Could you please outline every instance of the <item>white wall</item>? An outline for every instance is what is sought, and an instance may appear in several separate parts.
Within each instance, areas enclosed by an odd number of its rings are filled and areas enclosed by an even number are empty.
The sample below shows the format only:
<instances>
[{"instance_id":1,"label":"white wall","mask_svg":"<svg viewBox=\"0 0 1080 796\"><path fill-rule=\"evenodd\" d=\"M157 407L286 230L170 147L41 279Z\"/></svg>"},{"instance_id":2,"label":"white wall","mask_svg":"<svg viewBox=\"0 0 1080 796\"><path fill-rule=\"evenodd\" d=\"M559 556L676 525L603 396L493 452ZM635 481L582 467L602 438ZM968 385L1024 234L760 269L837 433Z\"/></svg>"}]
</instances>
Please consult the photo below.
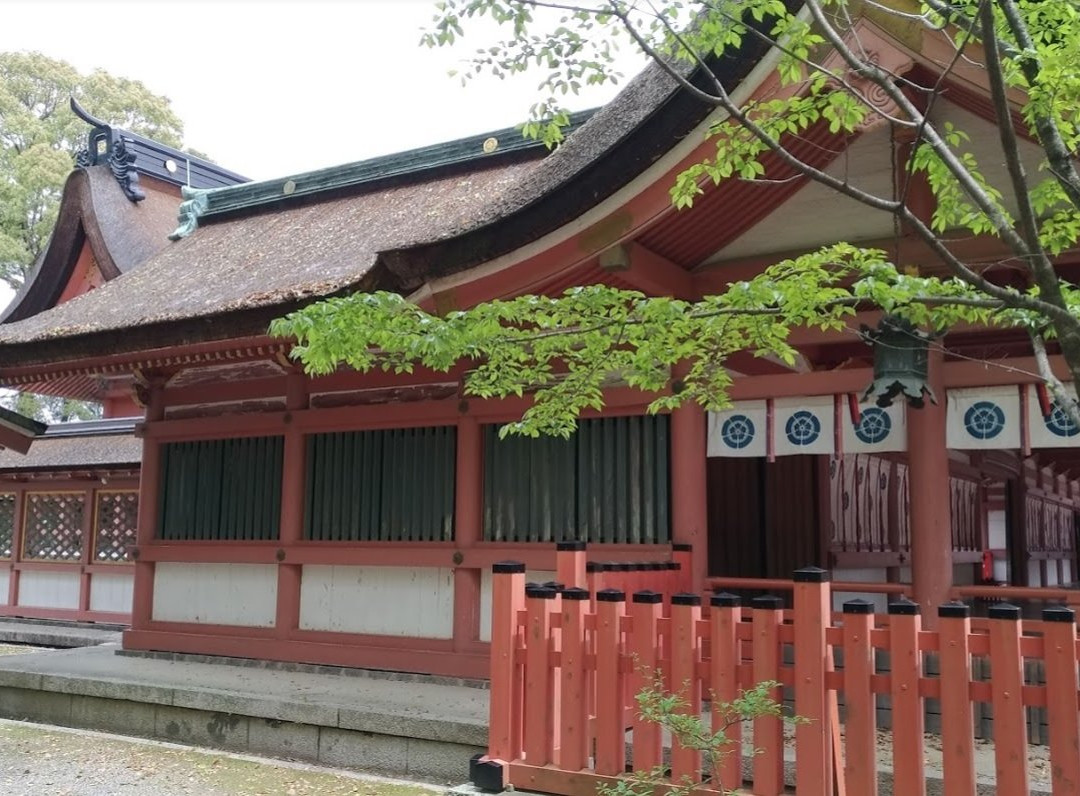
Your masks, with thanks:
<instances>
[{"instance_id":1,"label":"white wall","mask_svg":"<svg viewBox=\"0 0 1080 796\"><path fill-rule=\"evenodd\" d=\"M90 590L90 610L115 613L130 613L132 609L133 589L133 573L129 570L114 573L96 574L91 575Z\"/></svg>"},{"instance_id":2,"label":"white wall","mask_svg":"<svg viewBox=\"0 0 1080 796\"><path fill-rule=\"evenodd\" d=\"M837 569L832 572L832 580L841 581L876 583L888 583L886 568L848 568L846 569ZM853 593L845 592L839 593L833 592L833 611L842 611L844 602L854 599L864 599L874 604L874 612L879 613L886 613L889 599L889 595L870 593Z\"/></svg>"},{"instance_id":3,"label":"white wall","mask_svg":"<svg viewBox=\"0 0 1080 796\"><path fill-rule=\"evenodd\" d=\"M1042 585L1042 581L1041 562L1038 560L1028 560L1028 585L1032 587L1037 587Z\"/></svg>"},{"instance_id":4,"label":"white wall","mask_svg":"<svg viewBox=\"0 0 1080 796\"><path fill-rule=\"evenodd\" d=\"M6 605L8 600L10 577L10 570L4 569L0 571L0 605Z\"/></svg>"},{"instance_id":5,"label":"white wall","mask_svg":"<svg viewBox=\"0 0 1080 796\"><path fill-rule=\"evenodd\" d=\"M271 627L275 624L277 592L277 565L233 564L159 563L155 568L152 620L261 627Z\"/></svg>"},{"instance_id":6,"label":"white wall","mask_svg":"<svg viewBox=\"0 0 1080 796\"><path fill-rule=\"evenodd\" d=\"M79 608L80 574L77 567L72 572L52 571L24 570L20 573L18 591L18 604L23 606L77 610Z\"/></svg>"},{"instance_id":7,"label":"white wall","mask_svg":"<svg viewBox=\"0 0 1080 796\"><path fill-rule=\"evenodd\" d=\"M448 568L424 568L309 565L302 568L300 615L300 629L424 638L448 639L453 637L453 571Z\"/></svg>"},{"instance_id":8,"label":"white wall","mask_svg":"<svg viewBox=\"0 0 1080 796\"><path fill-rule=\"evenodd\" d=\"M480 599L480 619L479 637L481 641L489 642L491 638L492 586L492 573L489 567L482 571ZM525 582L543 583L556 580L556 571L528 570L525 574Z\"/></svg>"}]
</instances>

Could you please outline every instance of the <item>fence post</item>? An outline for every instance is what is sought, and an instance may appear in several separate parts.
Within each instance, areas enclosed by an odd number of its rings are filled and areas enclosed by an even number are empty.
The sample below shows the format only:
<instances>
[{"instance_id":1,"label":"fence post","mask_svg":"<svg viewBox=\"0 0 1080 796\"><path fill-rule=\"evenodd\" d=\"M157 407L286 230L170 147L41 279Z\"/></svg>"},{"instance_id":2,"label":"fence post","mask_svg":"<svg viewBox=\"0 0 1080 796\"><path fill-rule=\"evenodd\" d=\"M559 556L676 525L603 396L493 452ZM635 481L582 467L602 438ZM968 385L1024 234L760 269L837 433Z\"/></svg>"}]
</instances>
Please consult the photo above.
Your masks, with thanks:
<instances>
[{"instance_id":1,"label":"fence post","mask_svg":"<svg viewBox=\"0 0 1080 796\"><path fill-rule=\"evenodd\" d=\"M971 660L969 646L970 624L970 609L962 603L948 603L938 607L939 654L940 658L941 720L944 790L951 796L974 796L976 789L974 758L974 731L973 708L970 698Z\"/></svg>"},{"instance_id":2,"label":"fence post","mask_svg":"<svg viewBox=\"0 0 1080 796\"><path fill-rule=\"evenodd\" d=\"M596 652L596 729L595 770L600 775L620 775L625 771L624 680L622 665L621 632L621 620L624 613L625 592L614 589L604 589L596 594L597 608Z\"/></svg>"},{"instance_id":3,"label":"fence post","mask_svg":"<svg viewBox=\"0 0 1080 796\"><path fill-rule=\"evenodd\" d=\"M1044 608L1042 615L1044 626L1044 653L1050 746L1052 789L1055 796L1080 794L1080 733L1078 729L1077 666L1075 611L1062 606Z\"/></svg>"},{"instance_id":4,"label":"fence post","mask_svg":"<svg viewBox=\"0 0 1080 796\"><path fill-rule=\"evenodd\" d=\"M1006 603L991 605L987 612L990 620L991 687L993 712L996 782L997 792L1014 796L1027 796L1029 792L1027 769L1028 752L1023 694L1024 677L1020 643L1022 629L1020 607Z\"/></svg>"},{"instance_id":5,"label":"fence post","mask_svg":"<svg viewBox=\"0 0 1080 796\"><path fill-rule=\"evenodd\" d=\"M733 702L739 694L738 669L741 662L739 652L738 625L741 620L741 600L738 596L727 593L717 593L710 598L711 644L711 679L712 728L714 733L732 718L721 712L721 705ZM716 774L723 789L734 790L742 784L742 723L738 721L723 730L727 743Z\"/></svg>"},{"instance_id":6,"label":"fence post","mask_svg":"<svg viewBox=\"0 0 1080 796\"><path fill-rule=\"evenodd\" d=\"M783 601L779 596L766 595L753 598L750 603L753 610L752 677L754 683L769 681L779 681L780 669L780 645L779 630L782 623ZM765 716L756 718L753 725L753 744L761 753L753 758L753 779L754 793L760 796L778 796L784 791L784 744L782 720L778 717ZM782 689L777 687L769 690L769 696L779 703L783 698Z\"/></svg>"},{"instance_id":7,"label":"fence post","mask_svg":"<svg viewBox=\"0 0 1080 796\"><path fill-rule=\"evenodd\" d=\"M631 606L632 626L630 641L633 670L629 676L631 694L635 696L646 688L653 688L657 674L658 657L657 653L658 631L657 625L663 609L662 602L663 594L646 590L633 593ZM661 764L662 759L662 738L660 728L655 722L643 721L635 703L632 717L633 771L648 771Z\"/></svg>"},{"instance_id":8,"label":"fence post","mask_svg":"<svg viewBox=\"0 0 1080 796\"><path fill-rule=\"evenodd\" d=\"M525 758L529 765L542 766L551 762L553 756L554 738L554 707L551 689L550 652L551 638L551 601L555 599L557 591L550 587L531 584L525 588L526 622L524 749Z\"/></svg>"},{"instance_id":9,"label":"fence post","mask_svg":"<svg viewBox=\"0 0 1080 796\"><path fill-rule=\"evenodd\" d=\"M701 614L701 599L699 595L688 593L678 593L671 597L671 623L672 639L671 662L671 691L684 699L685 707L681 712L691 716L701 716L701 689L697 669L701 656L697 627ZM671 747L672 781L679 785L687 778L696 785L700 780L701 768L701 751L685 747L673 737Z\"/></svg>"},{"instance_id":10,"label":"fence post","mask_svg":"<svg viewBox=\"0 0 1080 796\"><path fill-rule=\"evenodd\" d=\"M794 680L795 713L808 721L796 726L796 776L802 793L833 796L832 744L832 729L828 707L826 676L828 656L826 629L831 623L831 594L828 571L813 566L794 571Z\"/></svg>"},{"instance_id":11,"label":"fence post","mask_svg":"<svg viewBox=\"0 0 1080 796\"><path fill-rule=\"evenodd\" d=\"M915 796L925 796L926 788L924 773L924 715L923 702L919 693L919 683L922 672L922 657L918 647L918 637L921 625L917 604L907 599L900 599L889 604L893 753L894 793Z\"/></svg>"},{"instance_id":12,"label":"fence post","mask_svg":"<svg viewBox=\"0 0 1080 796\"><path fill-rule=\"evenodd\" d=\"M871 635L875 620L873 603L860 599L852 599L843 604L844 665L843 678L846 712L845 753L845 784L850 793L877 796L878 790L876 759L876 704L871 680L875 672L875 661Z\"/></svg>"},{"instance_id":13,"label":"fence post","mask_svg":"<svg viewBox=\"0 0 1080 796\"><path fill-rule=\"evenodd\" d=\"M587 588L586 571L586 543L579 541L564 541L556 544L556 580L568 588Z\"/></svg>"},{"instance_id":14,"label":"fence post","mask_svg":"<svg viewBox=\"0 0 1080 796\"><path fill-rule=\"evenodd\" d=\"M492 613L490 667L489 757L498 760L511 761L522 757L522 692L521 667L516 655L520 611L524 608L524 582L525 564L518 562L507 561L495 563L492 568Z\"/></svg>"},{"instance_id":15,"label":"fence post","mask_svg":"<svg viewBox=\"0 0 1080 796\"><path fill-rule=\"evenodd\" d=\"M561 645L560 678L561 721L557 730L559 737L559 767L568 771L578 771L586 766L589 745L587 692L585 684L589 674L585 665L585 616L589 603L589 592L580 588L568 588L563 590L561 597Z\"/></svg>"}]
</instances>

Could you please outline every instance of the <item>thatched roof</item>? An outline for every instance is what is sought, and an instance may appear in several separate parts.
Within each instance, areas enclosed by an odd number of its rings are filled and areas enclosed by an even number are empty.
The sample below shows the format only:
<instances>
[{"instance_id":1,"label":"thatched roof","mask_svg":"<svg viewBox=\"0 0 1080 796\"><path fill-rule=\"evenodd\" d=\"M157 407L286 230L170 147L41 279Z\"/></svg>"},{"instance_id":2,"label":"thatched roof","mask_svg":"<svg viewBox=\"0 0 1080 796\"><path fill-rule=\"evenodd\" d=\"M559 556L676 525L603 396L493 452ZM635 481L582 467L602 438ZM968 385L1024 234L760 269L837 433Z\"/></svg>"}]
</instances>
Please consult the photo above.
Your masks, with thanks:
<instances>
[{"instance_id":1,"label":"thatched roof","mask_svg":"<svg viewBox=\"0 0 1080 796\"><path fill-rule=\"evenodd\" d=\"M381 288L409 293L429 278L463 269L506 253L571 221L632 180L704 119L709 109L683 91L660 69L653 65L628 84L618 97L572 134L557 151L537 161L542 152L484 155L448 166L413 170L382 183L377 179L297 196L289 196L302 181L299 177L272 202L265 197L245 205L243 198L264 190L254 183L215 190L211 210L190 235L159 250L140 267L90 293L25 320L0 326L0 367L160 347L265 332L267 320L307 301L343 292ZM748 43L746 57L729 59L721 65L728 83L736 86L755 64L761 50ZM333 186L333 173L319 176ZM212 206L224 207L215 217Z\"/></svg>"},{"instance_id":2,"label":"thatched roof","mask_svg":"<svg viewBox=\"0 0 1080 796\"><path fill-rule=\"evenodd\" d=\"M141 460L142 443L134 435L135 417L95 421L75 422L50 426L34 440L25 454L6 449L0 450L0 472L67 469L71 468L138 467Z\"/></svg>"}]
</instances>

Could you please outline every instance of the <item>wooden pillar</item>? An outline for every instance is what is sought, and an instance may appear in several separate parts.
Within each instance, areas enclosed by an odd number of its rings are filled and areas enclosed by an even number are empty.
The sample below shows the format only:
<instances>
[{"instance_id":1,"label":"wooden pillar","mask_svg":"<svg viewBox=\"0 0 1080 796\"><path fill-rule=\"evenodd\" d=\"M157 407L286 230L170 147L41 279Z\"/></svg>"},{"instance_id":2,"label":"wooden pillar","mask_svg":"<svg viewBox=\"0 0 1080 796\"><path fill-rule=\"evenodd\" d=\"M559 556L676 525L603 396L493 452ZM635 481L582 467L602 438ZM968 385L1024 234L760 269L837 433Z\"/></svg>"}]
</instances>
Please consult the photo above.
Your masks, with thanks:
<instances>
[{"instance_id":1,"label":"wooden pillar","mask_svg":"<svg viewBox=\"0 0 1080 796\"><path fill-rule=\"evenodd\" d=\"M692 545L689 579L693 592L700 593L703 589L708 567L706 449L707 424L705 411L698 403L689 402L671 412L671 518L673 542Z\"/></svg>"},{"instance_id":2,"label":"wooden pillar","mask_svg":"<svg viewBox=\"0 0 1080 796\"><path fill-rule=\"evenodd\" d=\"M96 545L94 521L96 513L95 500L96 492L92 487L84 492L84 508L81 528L82 540L82 549L80 559L80 582L78 611L82 614L89 612L91 599L92 577L87 567L93 562L94 550Z\"/></svg>"},{"instance_id":3,"label":"wooden pillar","mask_svg":"<svg viewBox=\"0 0 1080 796\"><path fill-rule=\"evenodd\" d=\"M946 395L942 380L943 358L941 350L930 348L928 381L938 401L936 405L927 401L922 409L907 409L907 432L909 467L909 513L911 530L913 598L919 605L932 607L948 602L953 575L949 469L946 441ZM936 620L936 612L927 613L927 621Z\"/></svg>"},{"instance_id":4,"label":"wooden pillar","mask_svg":"<svg viewBox=\"0 0 1080 796\"><path fill-rule=\"evenodd\" d=\"M11 567L9 576L8 593L8 606L14 606L18 604L20 570L14 566L22 560L25 494L25 487L20 487L15 490L15 499L11 557L10 562Z\"/></svg>"},{"instance_id":5,"label":"wooden pillar","mask_svg":"<svg viewBox=\"0 0 1080 796\"><path fill-rule=\"evenodd\" d=\"M283 639L299 628L302 565L290 561L290 549L303 538L306 467L306 437L292 422L291 412L307 409L308 401L305 376L301 373L293 372L287 376L286 396L287 424L284 437L278 561L277 598L275 620L275 635Z\"/></svg>"},{"instance_id":6,"label":"wooden pillar","mask_svg":"<svg viewBox=\"0 0 1080 796\"><path fill-rule=\"evenodd\" d=\"M456 545L464 566L458 564L454 570L454 614L453 639L454 649L458 651L479 640L480 616L481 571L470 564L466 550L474 547L481 539L482 521L483 477L482 438L480 425L474 417L463 416L458 420L455 471L455 502L454 533Z\"/></svg>"},{"instance_id":7,"label":"wooden pillar","mask_svg":"<svg viewBox=\"0 0 1080 796\"><path fill-rule=\"evenodd\" d=\"M154 542L160 493L161 443L145 434L143 438L136 535L136 548L141 551ZM154 563L136 558L134 566L132 615L131 626L133 630L145 629L151 620L153 612ZM150 385L146 408L145 421L147 426L164 418L164 404L161 384Z\"/></svg>"}]
</instances>

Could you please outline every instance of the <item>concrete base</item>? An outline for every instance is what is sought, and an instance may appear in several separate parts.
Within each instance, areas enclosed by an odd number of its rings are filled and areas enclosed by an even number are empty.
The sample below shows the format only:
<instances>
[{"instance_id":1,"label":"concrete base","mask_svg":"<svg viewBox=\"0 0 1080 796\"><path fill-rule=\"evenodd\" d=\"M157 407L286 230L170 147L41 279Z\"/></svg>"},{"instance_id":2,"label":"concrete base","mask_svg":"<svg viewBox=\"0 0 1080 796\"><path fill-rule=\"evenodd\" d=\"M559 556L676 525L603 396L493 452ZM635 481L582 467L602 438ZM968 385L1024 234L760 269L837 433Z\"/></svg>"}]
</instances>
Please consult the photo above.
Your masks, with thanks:
<instances>
[{"instance_id":1,"label":"concrete base","mask_svg":"<svg viewBox=\"0 0 1080 796\"><path fill-rule=\"evenodd\" d=\"M120 642L122 627L118 626L43 620L0 618L0 643L9 643L48 647L65 648L85 647Z\"/></svg>"},{"instance_id":2,"label":"concrete base","mask_svg":"<svg viewBox=\"0 0 1080 796\"><path fill-rule=\"evenodd\" d=\"M460 781L467 776L469 758L486 746L487 693L483 689L380 678L352 677L117 656L115 646L89 648L9 656L0 661L0 716L306 761L442 783Z\"/></svg>"}]
</instances>

